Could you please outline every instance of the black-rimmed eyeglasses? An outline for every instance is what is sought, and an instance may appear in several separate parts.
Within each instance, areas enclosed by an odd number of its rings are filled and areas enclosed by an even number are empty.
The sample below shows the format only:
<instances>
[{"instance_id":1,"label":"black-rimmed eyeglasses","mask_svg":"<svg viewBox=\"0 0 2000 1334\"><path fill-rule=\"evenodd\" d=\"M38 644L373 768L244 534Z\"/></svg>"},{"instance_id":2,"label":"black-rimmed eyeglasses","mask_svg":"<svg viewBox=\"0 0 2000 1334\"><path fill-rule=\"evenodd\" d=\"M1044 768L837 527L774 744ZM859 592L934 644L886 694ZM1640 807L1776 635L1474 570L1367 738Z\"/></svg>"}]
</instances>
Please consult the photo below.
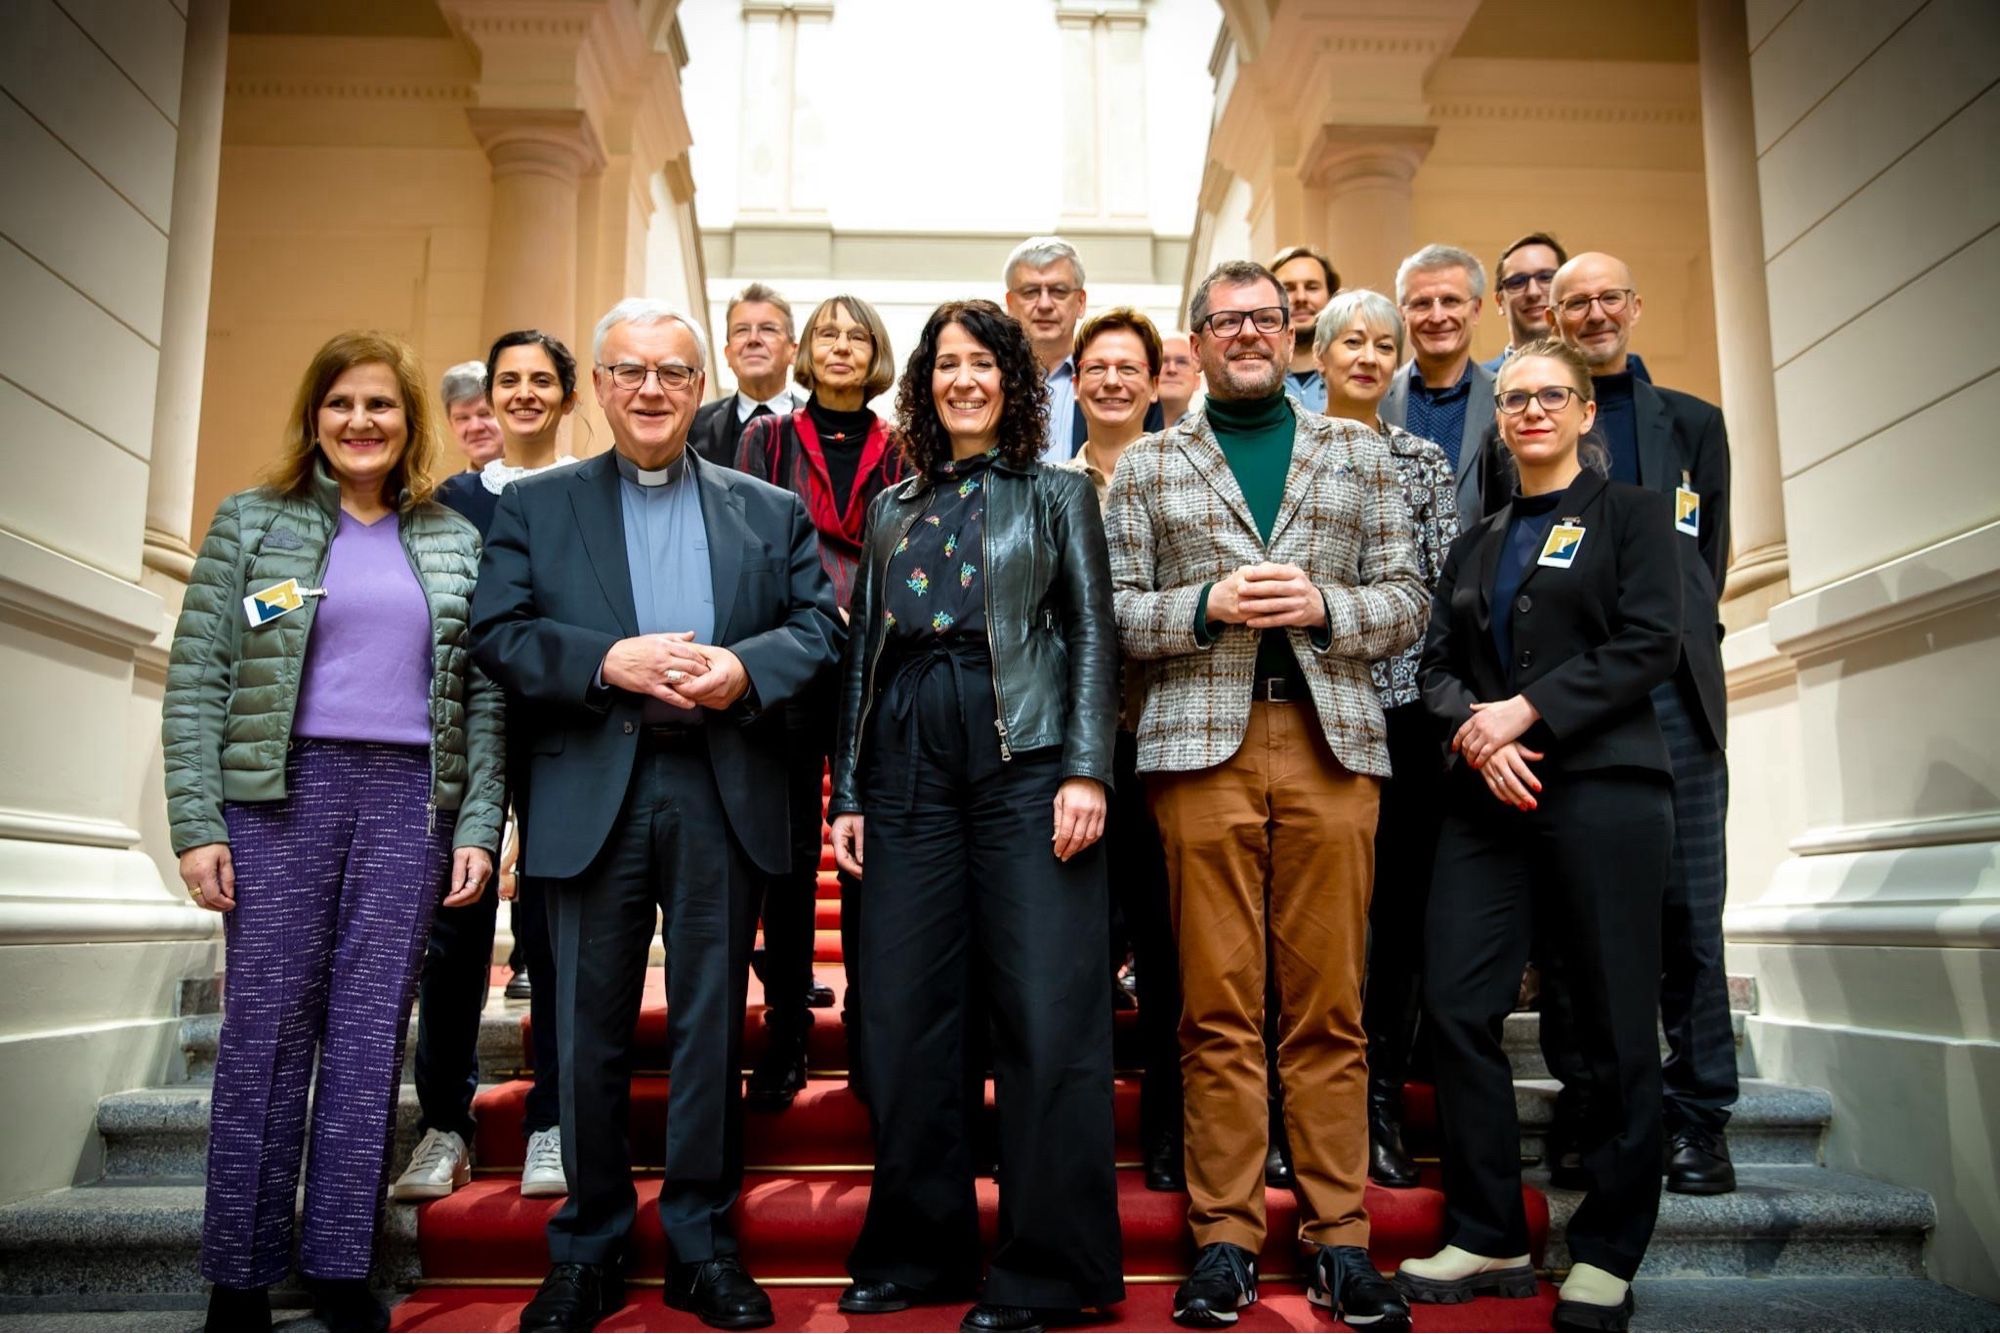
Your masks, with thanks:
<instances>
[{"instance_id":1,"label":"black-rimmed eyeglasses","mask_svg":"<svg viewBox=\"0 0 2000 1334\"><path fill-rule=\"evenodd\" d=\"M1515 389L1495 394L1496 407L1509 417L1523 413L1531 400L1537 402L1545 413L1553 414L1562 410L1572 398L1581 398L1580 392L1570 386L1549 385L1534 391Z\"/></svg>"},{"instance_id":2,"label":"black-rimmed eyeglasses","mask_svg":"<svg viewBox=\"0 0 2000 1334\"><path fill-rule=\"evenodd\" d=\"M1289 316L1285 307L1271 306L1248 311L1219 311L1206 316L1201 327L1219 338L1234 338L1241 332L1247 319L1256 332L1263 334L1275 334L1289 326Z\"/></svg>"}]
</instances>

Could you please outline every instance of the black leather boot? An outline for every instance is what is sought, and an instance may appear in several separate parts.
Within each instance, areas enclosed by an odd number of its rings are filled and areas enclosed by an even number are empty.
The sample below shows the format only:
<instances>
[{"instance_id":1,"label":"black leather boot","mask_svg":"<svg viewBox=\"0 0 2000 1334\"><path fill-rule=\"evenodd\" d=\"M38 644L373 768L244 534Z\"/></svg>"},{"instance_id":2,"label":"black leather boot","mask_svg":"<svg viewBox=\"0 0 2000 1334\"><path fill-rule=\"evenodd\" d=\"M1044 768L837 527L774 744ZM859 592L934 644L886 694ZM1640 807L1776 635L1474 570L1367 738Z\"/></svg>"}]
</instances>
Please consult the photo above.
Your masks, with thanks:
<instances>
[{"instance_id":1,"label":"black leather boot","mask_svg":"<svg viewBox=\"0 0 2000 1334\"><path fill-rule=\"evenodd\" d=\"M744 1106L755 1111L784 1111L807 1084L807 1034L813 1022L811 1010L801 1010L796 1017L778 1021L767 1011L770 1034L769 1045L746 1079Z\"/></svg>"},{"instance_id":2,"label":"black leather boot","mask_svg":"<svg viewBox=\"0 0 2000 1334\"><path fill-rule=\"evenodd\" d=\"M1401 1090L1371 1081L1368 1100L1369 1154L1369 1177L1378 1184L1397 1189L1415 1187L1419 1182L1419 1170L1404 1146L1401 1123Z\"/></svg>"}]
</instances>

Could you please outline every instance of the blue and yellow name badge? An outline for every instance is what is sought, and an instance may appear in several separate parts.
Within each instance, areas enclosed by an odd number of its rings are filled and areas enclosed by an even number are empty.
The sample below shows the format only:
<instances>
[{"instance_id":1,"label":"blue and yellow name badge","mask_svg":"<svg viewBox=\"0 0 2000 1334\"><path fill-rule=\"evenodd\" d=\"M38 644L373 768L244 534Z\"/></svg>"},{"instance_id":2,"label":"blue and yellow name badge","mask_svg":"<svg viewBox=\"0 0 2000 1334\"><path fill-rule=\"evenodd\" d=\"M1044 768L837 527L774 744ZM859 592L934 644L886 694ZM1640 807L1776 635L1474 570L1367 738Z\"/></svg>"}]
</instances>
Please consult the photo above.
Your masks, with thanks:
<instances>
[{"instance_id":1,"label":"blue and yellow name badge","mask_svg":"<svg viewBox=\"0 0 2000 1334\"><path fill-rule=\"evenodd\" d=\"M324 588L302 588L295 577L250 594L242 600L249 628L258 628L304 606L308 597L325 597Z\"/></svg>"},{"instance_id":2,"label":"blue and yellow name badge","mask_svg":"<svg viewBox=\"0 0 2000 1334\"><path fill-rule=\"evenodd\" d=\"M1563 519L1551 529L1537 562L1541 566L1563 569L1570 568L1576 558L1585 533L1584 527L1574 519Z\"/></svg>"},{"instance_id":3,"label":"blue and yellow name badge","mask_svg":"<svg viewBox=\"0 0 2000 1334\"><path fill-rule=\"evenodd\" d=\"M1699 537L1700 511L1700 497L1691 487L1689 474L1684 471L1681 484L1675 491L1675 527L1678 532L1693 537Z\"/></svg>"}]
</instances>

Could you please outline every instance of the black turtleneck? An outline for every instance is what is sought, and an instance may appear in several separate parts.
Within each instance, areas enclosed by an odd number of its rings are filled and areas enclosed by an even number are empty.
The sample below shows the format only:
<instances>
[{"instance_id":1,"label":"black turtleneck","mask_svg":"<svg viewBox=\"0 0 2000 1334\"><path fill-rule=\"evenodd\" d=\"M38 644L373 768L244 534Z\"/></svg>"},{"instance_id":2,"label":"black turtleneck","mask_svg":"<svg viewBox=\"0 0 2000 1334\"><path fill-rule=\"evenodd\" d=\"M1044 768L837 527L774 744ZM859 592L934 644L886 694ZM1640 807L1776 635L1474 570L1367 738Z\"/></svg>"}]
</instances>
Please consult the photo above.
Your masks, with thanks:
<instances>
[{"instance_id":1,"label":"black turtleneck","mask_svg":"<svg viewBox=\"0 0 2000 1334\"><path fill-rule=\"evenodd\" d=\"M815 395L809 399L806 409L818 434L836 503L843 512L851 495L862 452L876 415L865 406L855 412L830 409Z\"/></svg>"}]
</instances>

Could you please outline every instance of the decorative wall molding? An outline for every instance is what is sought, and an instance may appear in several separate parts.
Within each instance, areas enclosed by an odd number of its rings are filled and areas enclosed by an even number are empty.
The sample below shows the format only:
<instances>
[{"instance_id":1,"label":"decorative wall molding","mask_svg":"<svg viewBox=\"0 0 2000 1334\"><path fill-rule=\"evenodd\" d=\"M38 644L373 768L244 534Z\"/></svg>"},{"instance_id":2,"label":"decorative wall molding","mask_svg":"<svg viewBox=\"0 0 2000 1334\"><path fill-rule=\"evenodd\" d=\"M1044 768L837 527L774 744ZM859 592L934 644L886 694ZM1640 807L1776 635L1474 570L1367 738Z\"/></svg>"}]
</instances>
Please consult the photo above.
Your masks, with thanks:
<instances>
[{"instance_id":1,"label":"decorative wall molding","mask_svg":"<svg viewBox=\"0 0 2000 1334\"><path fill-rule=\"evenodd\" d=\"M223 918L192 905L119 901L0 899L0 945L45 945L186 940L197 941L220 937Z\"/></svg>"},{"instance_id":2,"label":"decorative wall molding","mask_svg":"<svg viewBox=\"0 0 2000 1334\"><path fill-rule=\"evenodd\" d=\"M1653 125L1669 127L1699 126L1700 120L1699 106L1626 105L1604 102L1558 102L1451 100L1429 103L1429 116L1434 123L1483 122L1607 125Z\"/></svg>"},{"instance_id":3,"label":"decorative wall molding","mask_svg":"<svg viewBox=\"0 0 2000 1334\"><path fill-rule=\"evenodd\" d=\"M1991 523L1814 590L1797 595L1773 608L1769 620L1773 645L1797 659L1822 656L1846 644L2000 597L2000 522Z\"/></svg>"},{"instance_id":4,"label":"decorative wall molding","mask_svg":"<svg viewBox=\"0 0 2000 1334\"><path fill-rule=\"evenodd\" d=\"M444 104L470 104L474 99L473 86L461 79L424 79L335 78L301 75L268 75L230 79L225 86L228 99L250 98L305 100L416 102Z\"/></svg>"},{"instance_id":5,"label":"decorative wall molding","mask_svg":"<svg viewBox=\"0 0 2000 1334\"><path fill-rule=\"evenodd\" d=\"M1824 826L1808 830L1790 841L1789 848L1798 856L1820 856L1978 843L2000 843L2000 810L1847 826Z\"/></svg>"},{"instance_id":6,"label":"decorative wall molding","mask_svg":"<svg viewBox=\"0 0 2000 1334\"><path fill-rule=\"evenodd\" d=\"M130 848L141 842L142 834L122 822L10 808L0 808L0 838L122 849Z\"/></svg>"},{"instance_id":7,"label":"decorative wall molding","mask_svg":"<svg viewBox=\"0 0 2000 1334\"><path fill-rule=\"evenodd\" d=\"M11 533L0 531L0 609L24 613L102 642L123 655L152 642L159 633L164 604L156 594Z\"/></svg>"},{"instance_id":8,"label":"decorative wall molding","mask_svg":"<svg viewBox=\"0 0 2000 1334\"><path fill-rule=\"evenodd\" d=\"M1722 649L1727 694L1731 697L1794 683L1797 678L1797 665L1791 657L1777 650L1771 643L1768 622L1761 622L1725 637Z\"/></svg>"},{"instance_id":9,"label":"decorative wall molding","mask_svg":"<svg viewBox=\"0 0 2000 1334\"><path fill-rule=\"evenodd\" d=\"M1808 834L1802 840L1877 844L1853 850L1819 850L1781 862L1768 891L1758 900L1727 909L1724 920L1724 938L1733 943L1813 944L1979 948L2000 948L2000 843L1989 837L1964 840L1961 830L2000 832L2000 820L1989 815L1955 820L1922 821Z\"/></svg>"}]
</instances>

